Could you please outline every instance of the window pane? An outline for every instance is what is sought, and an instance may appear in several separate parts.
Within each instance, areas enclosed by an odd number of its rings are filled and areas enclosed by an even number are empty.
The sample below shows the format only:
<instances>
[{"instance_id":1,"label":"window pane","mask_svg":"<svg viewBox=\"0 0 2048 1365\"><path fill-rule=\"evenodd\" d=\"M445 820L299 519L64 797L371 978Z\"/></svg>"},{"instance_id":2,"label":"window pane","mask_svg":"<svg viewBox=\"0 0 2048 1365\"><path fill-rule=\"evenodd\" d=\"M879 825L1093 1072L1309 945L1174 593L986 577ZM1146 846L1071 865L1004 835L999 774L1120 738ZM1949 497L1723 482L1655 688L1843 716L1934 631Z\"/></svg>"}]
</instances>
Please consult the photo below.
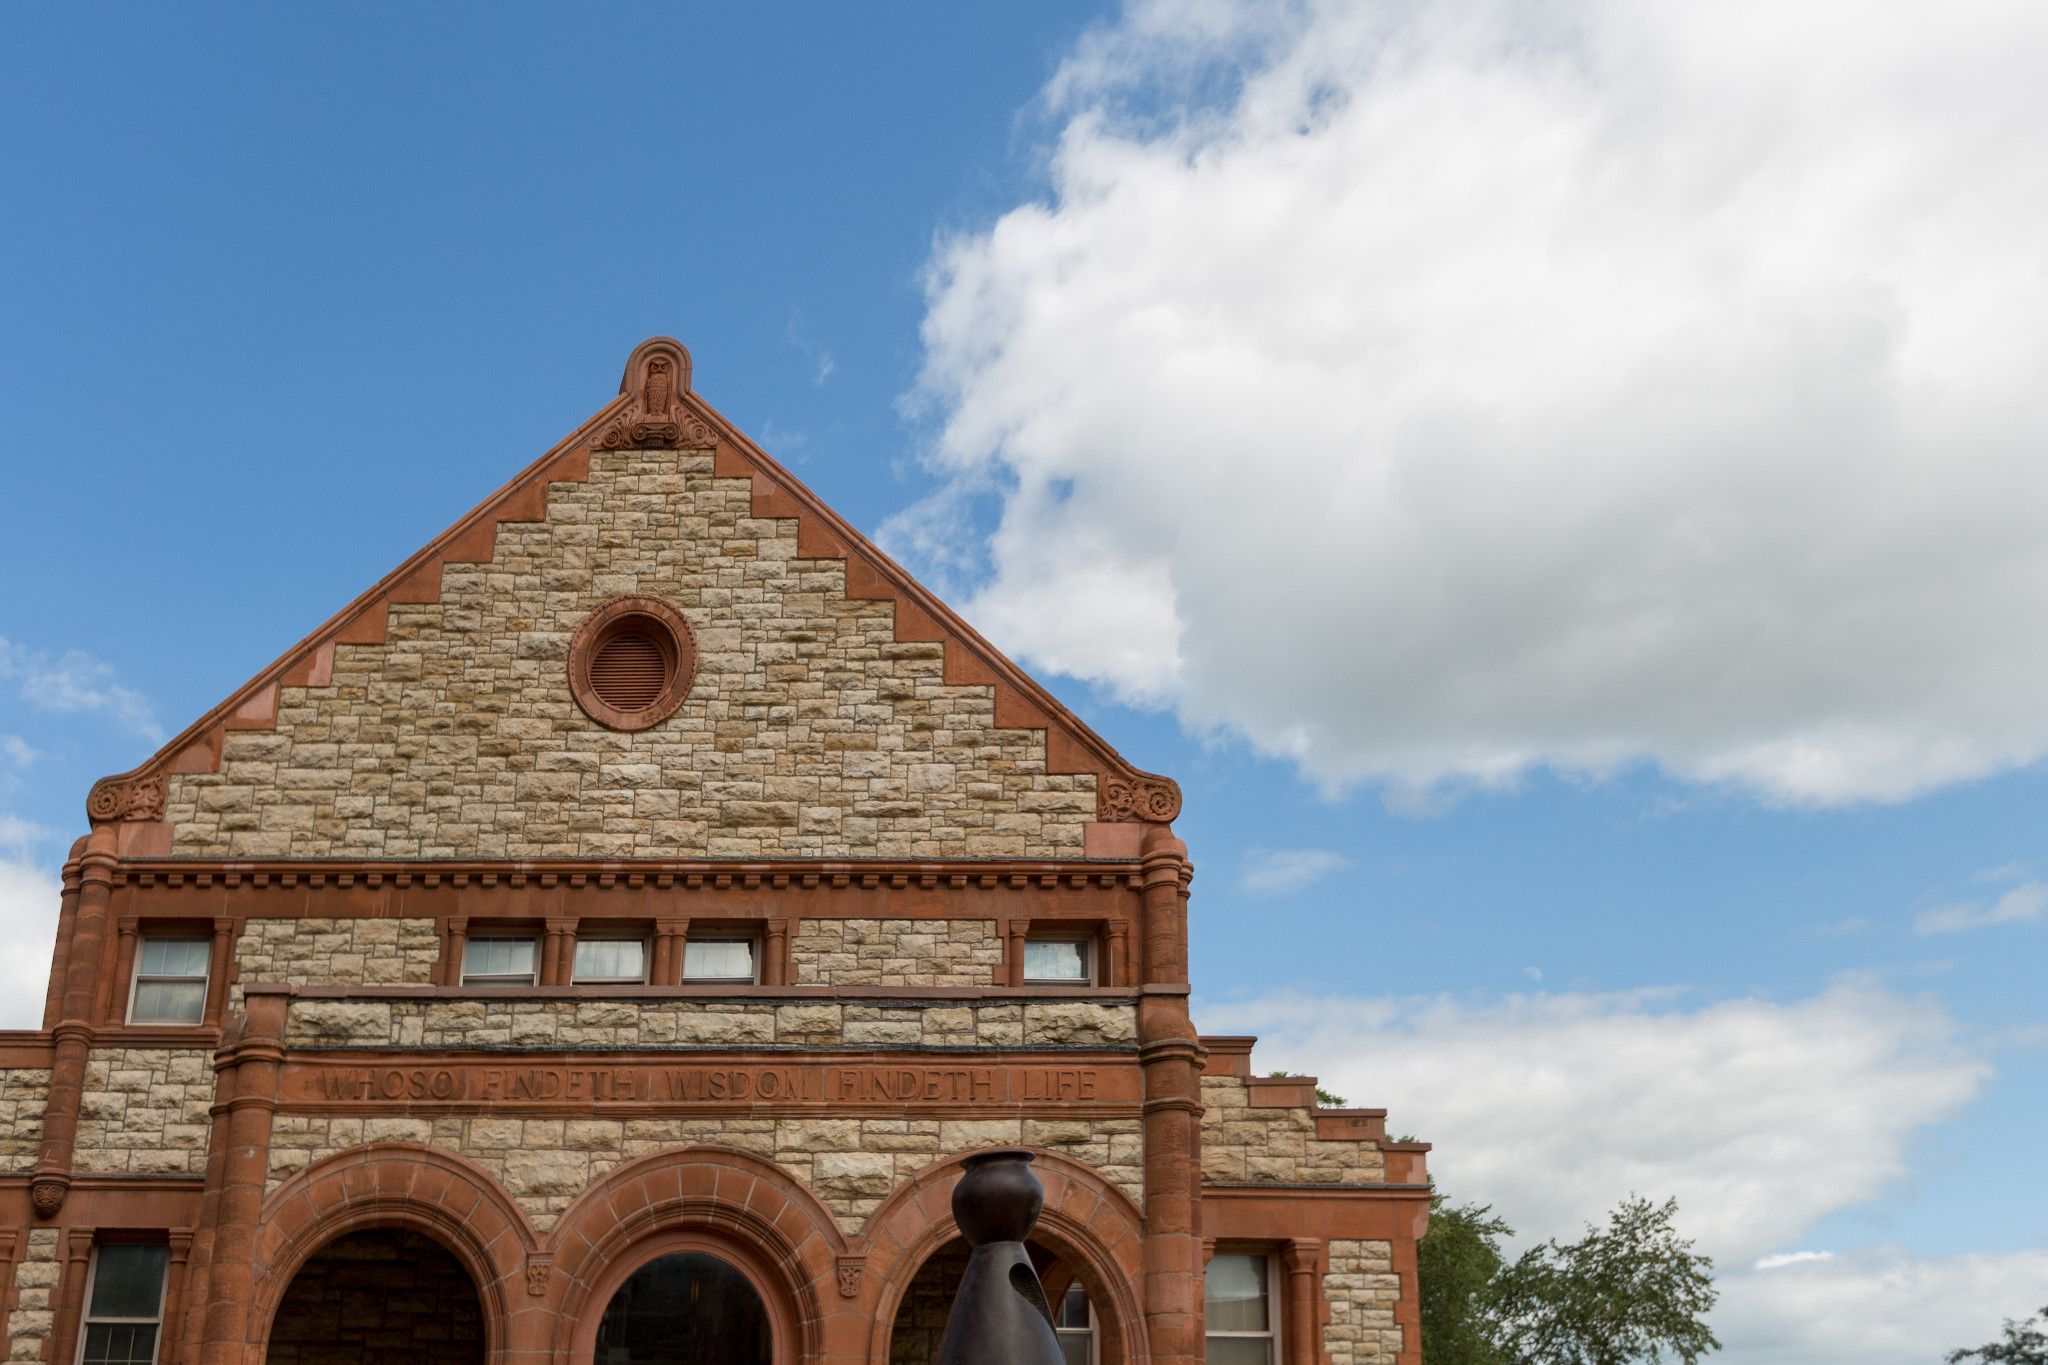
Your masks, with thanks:
<instances>
[{"instance_id":1,"label":"window pane","mask_svg":"<svg viewBox=\"0 0 2048 1365\"><path fill-rule=\"evenodd\" d=\"M749 941L690 941L685 943L684 979L752 981L754 977L753 958L753 944Z\"/></svg>"},{"instance_id":2,"label":"window pane","mask_svg":"<svg viewBox=\"0 0 2048 1365\"><path fill-rule=\"evenodd\" d=\"M578 940L575 952L574 976L579 980L601 978L625 978L638 981L643 977L643 944L636 940Z\"/></svg>"},{"instance_id":3,"label":"window pane","mask_svg":"<svg viewBox=\"0 0 2048 1365\"><path fill-rule=\"evenodd\" d=\"M209 944L202 940L160 939L143 939L139 974L149 976L206 976L208 968Z\"/></svg>"},{"instance_id":4,"label":"window pane","mask_svg":"<svg viewBox=\"0 0 2048 1365\"><path fill-rule=\"evenodd\" d=\"M156 1318L159 1308L168 1248L161 1244L110 1244L99 1247L89 1317Z\"/></svg>"},{"instance_id":5,"label":"window pane","mask_svg":"<svg viewBox=\"0 0 2048 1365\"><path fill-rule=\"evenodd\" d=\"M1072 940L1047 940L1043 941L1027 941L1025 946L1024 975L1027 980L1062 981L1082 982L1086 980L1087 956L1085 943Z\"/></svg>"},{"instance_id":6,"label":"window pane","mask_svg":"<svg viewBox=\"0 0 2048 1365\"><path fill-rule=\"evenodd\" d=\"M1060 1328L1085 1329L1089 1326L1087 1294L1078 1282L1070 1285L1061 1302L1056 1325Z\"/></svg>"},{"instance_id":7,"label":"window pane","mask_svg":"<svg viewBox=\"0 0 2048 1365\"><path fill-rule=\"evenodd\" d=\"M1242 1255L1216 1255L1210 1261L1205 1280L1206 1324L1209 1331L1228 1332L1268 1330L1265 1257Z\"/></svg>"},{"instance_id":8,"label":"window pane","mask_svg":"<svg viewBox=\"0 0 2048 1365\"><path fill-rule=\"evenodd\" d=\"M206 989L205 981L170 980L166 981L138 981L131 1018L136 1022L155 1023L199 1023L203 1017Z\"/></svg>"},{"instance_id":9,"label":"window pane","mask_svg":"<svg viewBox=\"0 0 2048 1365\"><path fill-rule=\"evenodd\" d=\"M1062 1331L1057 1334L1059 1346L1065 1365L1091 1365L1091 1335L1083 1331Z\"/></svg>"},{"instance_id":10,"label":"window pane","mask_svg":"<svg viewBox=\"0 0 2048 1365\"><path fill-rule=\"evenodd\" d=\"M152 1365L157 1331L157 1324L118 1324L92 1323L87 1326L85 1344L81 1359L83 1365Z\"/></svg>"},{"instance_id":11,"label":"window pane","mask_svg":"<svg viewBox=\"0 0 2048 1365\"><path fill-rule=\"evenodd\" d=\"M1271 1365L1271 1337L1218 1337L1212 1336L1207 1339L1206 1361L1211 1365Z\"/></svg>"},{"instance_id":12,"label":"window pane","mask_svg":"<svg viewBox=\"0 0 2048 1365\"><path fill-rule=\"evenodd\" d=\"M473 939L465 946L464 977L477 976L533 975L536 943L530 939Z\"/></svg>"}]
</instances>

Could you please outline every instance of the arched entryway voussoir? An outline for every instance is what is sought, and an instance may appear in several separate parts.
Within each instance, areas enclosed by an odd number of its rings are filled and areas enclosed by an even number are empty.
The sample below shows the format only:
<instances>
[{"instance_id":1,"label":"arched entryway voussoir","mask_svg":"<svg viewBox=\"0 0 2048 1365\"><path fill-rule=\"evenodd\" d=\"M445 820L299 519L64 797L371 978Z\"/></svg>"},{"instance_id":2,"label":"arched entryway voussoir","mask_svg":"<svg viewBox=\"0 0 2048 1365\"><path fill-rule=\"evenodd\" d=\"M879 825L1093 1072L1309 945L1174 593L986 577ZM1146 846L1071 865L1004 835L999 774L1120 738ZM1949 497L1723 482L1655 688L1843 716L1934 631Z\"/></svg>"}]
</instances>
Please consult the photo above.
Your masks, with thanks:
<instances>
[{"instance_id":1,"label":"arched entryway voussoir","mask_svg":"<svg viewBox=\"0 0 2048 1365\"><path fill-rule=\"evenodd\" d=\"M796 1178L772 1162L732 1147L701 1145L654 1152L620 1165L578 1197L559 1219L544 1250L552 1257L555 1284L548 1301L556 1311L555 1351L581 1359L612 1294L636 1270L662 1254L695 1249L739 1268L759 1293L777 1332L777 1362L817 1361L825 1354L827 1316L844 1310L835 1287L848 1245L831 1212Z\"/></svg>"},{"instance_id":2,"label":"arched entryway voussoir","mask_svg":"<svg viewBox=\"0 0 2048 1365\"><path fill-rule=\"evenodd\" d=\"M354 1148L317 1162L285 1182L265 1202L255 1250L256 1298L251 1310L252 1359L263 1360L276 1309L297 1272L326 1245L345 1234L366 1229L401 1228L423 1233L447 1249L475 1282L483 1310L488 1361L506 1360L508 1320L520 1302L520 1285L537 1242L522 1213L486 1171L453 1153L413 1143L380 1143Z\"/></svg>"},{"instance_id":3,"label":"arched entryway voussoir","mask_svg":"<svg viewBox=\"0 0 2048 1365\"><path fill-rule=\"evenodd\" d=\"M1143 1229L1141 1212L1128 1196L1089 1165L1055 1152L1027 1147L1035 1157L1032 1168L1045 1188L1044 1208L1031 1238L1069 1263L1095 1306L1101 1323L1101 1365L1117 1365L1149 1359L1140 1293ZM902 1299L923 1263L958 1234L951 1210L951 1196L969 1152L923 1169L895 1190L870 1218L864 1231L867 1275L875 1286L869 1347L870 1360L888 1360L890 1333Z\"/></svg>"}]
</instances>

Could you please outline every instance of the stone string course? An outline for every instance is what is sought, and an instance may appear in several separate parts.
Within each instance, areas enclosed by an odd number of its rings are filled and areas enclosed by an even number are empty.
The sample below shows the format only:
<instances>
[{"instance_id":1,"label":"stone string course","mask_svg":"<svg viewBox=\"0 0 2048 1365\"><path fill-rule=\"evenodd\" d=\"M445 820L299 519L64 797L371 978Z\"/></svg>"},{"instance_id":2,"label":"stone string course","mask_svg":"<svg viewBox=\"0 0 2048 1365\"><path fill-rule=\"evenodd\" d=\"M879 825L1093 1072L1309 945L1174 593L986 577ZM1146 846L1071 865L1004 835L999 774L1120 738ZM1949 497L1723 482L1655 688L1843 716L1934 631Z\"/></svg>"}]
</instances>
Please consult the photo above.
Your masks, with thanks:
<instances>
[{"instance_id":1,"label":"stone string course","mask_svg":"<svg viewBox=\"0 0 2048 1365\"><path fill-rule=\"evenodd\" d=\"M540 1230L545 1233L579 1194L617 1165L639 1155L696 1144L719 1144L773 1160L810 1189L850 1233L897 1187L940 1158L983 1147L1026 1144L1051 1148L1094 1167L1136 1201L1142 1201L1142 1120L794 1118L535 1119L506 1117L354 1118L282 1114L274 1122L269 1169L269 1189L316 1161L365 1142L398 1141L428 1143L460 1154L488 1170Z\"/></svg>"},{"instance_id":2,"label":"stone string course","mask_svg":"<svg viewBox=\"0 0 2048 1365\"><path fill-rule=\"evenodd\" d=\"M1403 1334L1394 1314L1400 1295L1399 1277L1393 1271L1390 1242L1337 1240L1330 1243L1330 1269L1324 1280L1324 1293L1331 1312L1323 1334L1329 1365L1348 1365L1363 1361L1392 1361L1401 1353Z\"/></svg>"},{"instance_id":3,"label":"stone string course","mask_svg":"<svg viewBox=\"0 0 2048 1365\"><path fill-rule=\"evenodd\" d=\"M1095 777L1047 774L1043 731L996 728L992 687L944 685L940 644L895 641L891 602L847 599L843 560L798 560L795 520L753 518L749 480L713 477L708 453L596 452L587 483L551 485L544 522L499 524L491 563L443 565L438 603L391 605L383 645L337 644L328 686L282 689L274 731L229 731L219 772L171 775L165 804L176 856L435 858L698 856L728 858L849 856L1078 857L1096 808ZM575 706L565 677L569 642L580 621L609 598L630 592L663 598L691 620L700 657L693 690L677 714L642 733L604 730Z\"/></svg>"},{"instance_id":4,"label":"stone string course","mask_svg":"<svg viewBox=\"0 0 2048 1365\"><path fill-rule=\"evenodd\" d=\"M294 1001L288 1018L287 1043L295 1047L614 1049L698 1045L1085 1047L1129 1045L1137 1038L1134 1006L1080 1001L940 1004L908 1001L863 1003L632 999L564 1000L508 998L400 1001Z\"/></svg>"},{"instance_id":5,"label":"stone string course","mask_svg":"<svg viewBox=\"0 0 2048 1365\"><path fill-rule=\"evenodd\" d=\"M14 1273L14 1306L6 1325L10 1362L42 1362L54 1325L54 1296L61 1270L59 1258L59 1231L54 1228L31 1228Z\"/></svg>"},{"instance_id":6,"label":"stone string course","mask_svg":"<svg viewBox=\"0 0 2048 1365\"><path fill-rule=\"evenodd\" d=\"M0 1170L19 1172L32 1169L39 1155L50 1077L49 1069L0 1070Z\"/></svg>"},{"instance_id":7,"label":"stone string course","mask_svg":"<svg viewBox=\"0 0 2048 1365\"><path fill-rule=\"evenodd\" d=\"M1249 1089L1241 1078L1210 1076L1203 1078L1202 1166L1205 1179L1222 1182L1374 1184L1384 1180L1384 1153L1372 1141L1326 1140L1316 1137L1313 1111L1287 1108L1252 1108L1248 1100Z\"/></svg>"},{"instance_id":8,"label":"stone string course","mask_svg":"<svg viewBox=\"0 0 2048 1365\"><path fill-rule=\"evenodd\" d=\"M935 920L801 919L791 942L791 957L797 984L916 986L987 986L1001 981L1004 948L995 921L976 919Z\"/></svg>"},{"instance_id":9,"label":"stone string course","mask_svg":"<svg viewBox=\"0 0 2048 1365\"><path fill-rule=\"evenodd\" d=\"M234 949L239 976L229 998L232 1008L241 1008L241 983L308 985L374 985L431 984L440 951L436 920L425 918L395 919L304 919L252 919L247 921Z\"/></svg>"},{"instance_id":10,"label":"stone string course","mask_svg":"<svg viewBox=\"0 0 2048 1365\"><path fill-rule=\"evenodd\" d=\"M75 1170L86 1173L204 1174L210 1127L209 1111L216 1091L210 1052L202 1050L128 1049L94 1049L87 1063L74 1163Z\"/></svg>"}]
</instances>

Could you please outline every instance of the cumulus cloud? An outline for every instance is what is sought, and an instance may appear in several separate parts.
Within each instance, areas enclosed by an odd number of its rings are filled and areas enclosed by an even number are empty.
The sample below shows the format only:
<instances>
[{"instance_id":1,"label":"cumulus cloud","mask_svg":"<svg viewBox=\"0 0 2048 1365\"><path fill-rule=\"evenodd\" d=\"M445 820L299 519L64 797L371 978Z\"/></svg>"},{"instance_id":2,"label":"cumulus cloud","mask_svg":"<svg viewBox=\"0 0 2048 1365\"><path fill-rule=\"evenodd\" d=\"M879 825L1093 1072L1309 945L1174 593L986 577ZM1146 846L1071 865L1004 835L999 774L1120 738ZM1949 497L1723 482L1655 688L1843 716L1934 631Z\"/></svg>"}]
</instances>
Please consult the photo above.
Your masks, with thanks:
<instances>
[{"instance_id":1,"label":"cumulus cloud","mask_svg":"<svg viewBox=\"0 0 2048 1365\"><path fill-rule=\"evenodd\" d=\"M938 244L930 267L920 399L937 418L941 493L888 532L912 550L969 497L1000 512L970 615L1023 658L1287 758L1331 790L1368 780L1399 790L1507 783L1534 767L1598 775L1634 763L1800 805L1891 799L2036 760L2048 747L2036 680L2048 667L2048 386L2047 84L2037 79L2048 8L2009 0L1958 0L1938 12L1845 0L1647 6L1630 0L1460 0L1444 5L1141 0L1081 44L1046 93L1056 130L1046 197Z\"/></svg>"},{"instance_id":2,"label":"cumulus cloud","mask_svg":"<svg viewBox=\"0 0 2048 1365\"><path fill-rule=\"evenodd\" d=\"M34 853L51 839L50 831L32 822L0 812L0 1028L39 1028L55 938L60 888L57 876L37 861Z\"/></svg>"},{"instance_id":3,"label":"cumulus cloud","mask_svg":"<svg viewBox=\"0 0 2048 1365\"><path fill-rule=\"evenodd\" d=\"M1298 891L1347 866L1349 861L1342 855L1330 850L1308 848L1304 849L1252 849L1244 856L1238 882L1240 890L1254 897L1270 897Z\"/></svg>"},{"instance_id":4,"label":"cumulus cloud","mask_svg":"<svg viewBox=\"0 0 2048 1365\"><path fill-rule=\"evenodd\" d=\"M91 713L105 715L129 731L153 743L161 743L165 736L145 695L114 680L114 668L83 651L73 650L54 656L45 651L33 650L0 636L0 681L13 683L22 698L39 709L62 714ZM34 753L24 745L18 755L10 744L7 754L25 763Z\"/></svg>"},{"instance_id":5,"label":"cumulus cloud","mask_svg":"<svg viewBox=\"0 0 2048 1365\"><path fill-rule=\"evenodd\" d=\"M2048 885L2038 881L2029 881L2009 889L1993 900L1959 902L1923 912L1915 918L1915 931L1923 935L1972 929L1998 924L2031 922L2041 919L2048 910Z\"/></svg>"},{"instance_id":6,"label":"cumulus cloud","mask_svg":"<svg viewBox=\"0 0 2048 1365\"><path fill-rule=\"evenodd\" d=\"M1355 999L1278 994L1244 1002L1199 1004L1196 1020L1205 1031L1259 1034L1259 1065L1309 1073L1360 1103L1388 1106L1390 1127L1438 1144L1431 1168L1451 1197L1493 1203L1521 1233L1536 1237L1572 1234L1633 1192L1679 1198L1682 1229L1724 1264L1743 1265L1784 1250L1822 1217L1873 1198L1907 1174L1913 1129L1953 1115L1980 1090L1990 1065L1957 1040L1955 1024L1939 1004L1848 981L1811 998L1783 1004L1749 998L1692 1006L1676 993L1525 994L1483 1003L1457 999Z\"/></svg>"},{"instance_id":7,"label":"cumulus cloud","mask_svg":"<svg viewBox=\"0 0 2048 1365\"><path fill-rule=\"evenodd\" d=\"M1761 1273L1724 1275L1716 1281L1723 1297L1711 1319L1725 1350L1714 1359L1727 1365L1920 1365L1944 1359L1950 1350L1997 1340L2003 1319L2029 1316L2048 1298L2048 1251L1916 1257L1893 1248L1790 1260Z\"/></svg>"}]
</instances>

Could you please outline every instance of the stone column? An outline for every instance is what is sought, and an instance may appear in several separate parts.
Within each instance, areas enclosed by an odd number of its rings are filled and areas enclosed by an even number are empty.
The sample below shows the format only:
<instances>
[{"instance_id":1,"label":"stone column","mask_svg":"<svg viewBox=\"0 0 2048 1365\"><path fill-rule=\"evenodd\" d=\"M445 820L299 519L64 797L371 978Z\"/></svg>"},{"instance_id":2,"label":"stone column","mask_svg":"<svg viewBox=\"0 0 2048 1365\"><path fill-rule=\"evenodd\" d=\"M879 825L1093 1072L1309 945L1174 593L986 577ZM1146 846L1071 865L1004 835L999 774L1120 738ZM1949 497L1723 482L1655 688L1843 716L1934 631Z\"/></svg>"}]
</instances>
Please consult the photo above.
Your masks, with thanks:
<instances>
[{"instance_id":1,"label":"stone column","mask_svg":"<svg viewBox=\"0 0 2048 1365\"><path fill-rule=\"evenodd\" d=\"M74 934L80 887L80 857L88 841L82 838L75 843L62 871L60 909L51 977L47 992L42 1028L53 1029L60 1019L70 957L70 945Z\"/></svg>"},{"instance_id":2,"label":"stone column","mask_svg":"<svg viewBox=\"0 0 2048 1365\"><path fill-rule=\"evenodd\" d=\"M77 1358L81 1323L85 1307L84 1293L95 1237L95 1228L74 1228L66 1231L65 1258L52 1333L49 1359L56 1362L70 1362Z\"/></svg>"},{"instance_id":3,"label":"stone column","mask_svg":"<svg viewBox=\"0 0 2048 1365\"><path fill-rule=\"evenodd\" d=\"M52 1030L55 1044L41 1150L31 1181L31 1201L37 1217L52 1218L60 1210L69 1188L83 1082L93 1034L92 1020L107 948L108 914L115 863L112 832L104 829L93 832L79 864L79 892L59 1021Z\"/></svg>"},{"instance_id":4,"label":"stone column","mask_svg":"<svg viewBox=\"0 0 2048 1365\"><path fill-rule=\"evenodd\" d=\"M1104 928L1104 949L1107 958L1100 984L1107 986L1127 986L1136 984L1129 966L1129 952L1127 928L1120 922L1112 922Z\"/></svg>"},{"instance_id":5,"label":"stone column","mask_svg":"<svg viewBox=\"0 0 2048 1365\"><path fill-rule=\"evenodd\" d=\"M466 951L468 921L466 917L451 917L445 924L445 952L439 975L439 984L453 986L460 985L463 972L463 961Z\"/></svg>"},{"instance_id":6,"label":"stone column","mask_svg":"<svg viewBox=\"0 0 2048 1365\"><path fill-rule=\"evenodd\" d=\"M1025 947L1029 931L1029 921L1021 918L1012 918L1006 922L1005 980L1007 985L1016 987L1024 985L1025 957Z\"/></svg>"},{"instance_id":7,"label":"stone column","mask_svg":"<svg viewBox=\"0 0 2048 1365\"><path fill-rule=\"evenodd\" d=\"M249 1307L255 1296L254 1259L267 1174L273 1116L278 1104L278 1077L285 1054L283 1040L289 996L289 987L249 985L244 988L246 1028L217 1053L216 1067L228 1128L222 1164L200 1359L204 1365L243 1365L249 1333Z\"/></svg>"},{"instance_id":8,"label":"stone column","mask_svg":"<svg viewBox=\"0 0 2048 1365\"><path fill-rule=\"evenodd\" d=\"M574 945L577 923L576 919L550 919L546 921L539 982L543 985L558 986L571 984L574 970Z\"/></svg>"},{"instance_id":9,"label":"stone column","mask_svg":"<svg viewBox=\"0 0 2048 1365\"><path fill-rule=\"evenodd\" d=\"M95 1016L102 1024L126 1023L129 1002L124 984L132 981L136 964L138 925L134 916L121 916L115 922L116 944L113 959L113 971L101 975L95 1006Z\"/></svg>"},{"instance_id":10,"label":"stone column","mask_svg":"<svg viewBox=\"0 0 2048 1365\"><path fill-rule=\"evenodd\" d=\"M1318 1365L1322 1352L1319 1309L1322 1301L1322 1261L1323 1243L1318 1239L1291 1239L1282 1249L1281 1262L1288 1279L1284 1312L1285 1357L1288 1365Z\"/></svg>"},{"instance_id":11,"label":"stone column","mask_svg":"<svg viewBox=\"0 0 2048 1365\"><path fill-rule=\"evenodd\" d=\"M683 949L689 922L687 918L668 917L657 920L649 978L650 985L678 985L681 978Z\"/></svg>"},{"instance_id":12,"label":"stone column","mask_svg":"<svg viewBox=\"0 0 2048 1365\"><path fill-rule=\"evenodd\" d=\"M787 984L789 922L785 919L769 919L765 925L763 942L762 985L781 986Z\"/></svg>"},{"instance_id":13,"label":"stone column","mask_svg":"<svg viewBox=\"0 0 2048 1365\"><path fill-rule=\"evenodd\" d=\"M159 1361L166 1362L177 1359L186 1311L190 1261L195 1233L190 1229L174 1229L169 1232L167 1280L164 1297L164 1313L160 1329Z\"/></svg>"},{"instance_id":14,"label":"stone column","mask_svg":"<svg viewBox=\"0 0 2048 1365\"><path fill-rule=\"evenodd\" d=\"M1204 1259L1201 1232L1200 1076L1203 1053L1187 1011L1186 897L1192 872L1184 846L1165 825L1148 828L1142 855L1142 947L1144 978L1139 1006L1140 1063L1144 1073L1145 1238L1142 1250L1145 1310L1153 1365L1199 1365L1205 1355L1202 1285Z\"/></svg>"},{"instance_id":15,"label":"stone column","mask_svg":"<svg viewBox=\"0 0 2048 1365\"><path fill-rule=\"evenodd\" d=\"M234 917L222 916L214 919L209 968L209 976L204 1018L208 1022L220 1022L224 1020L234 949L239 936L240 925Z\"/></svg>"}]
</instances>

